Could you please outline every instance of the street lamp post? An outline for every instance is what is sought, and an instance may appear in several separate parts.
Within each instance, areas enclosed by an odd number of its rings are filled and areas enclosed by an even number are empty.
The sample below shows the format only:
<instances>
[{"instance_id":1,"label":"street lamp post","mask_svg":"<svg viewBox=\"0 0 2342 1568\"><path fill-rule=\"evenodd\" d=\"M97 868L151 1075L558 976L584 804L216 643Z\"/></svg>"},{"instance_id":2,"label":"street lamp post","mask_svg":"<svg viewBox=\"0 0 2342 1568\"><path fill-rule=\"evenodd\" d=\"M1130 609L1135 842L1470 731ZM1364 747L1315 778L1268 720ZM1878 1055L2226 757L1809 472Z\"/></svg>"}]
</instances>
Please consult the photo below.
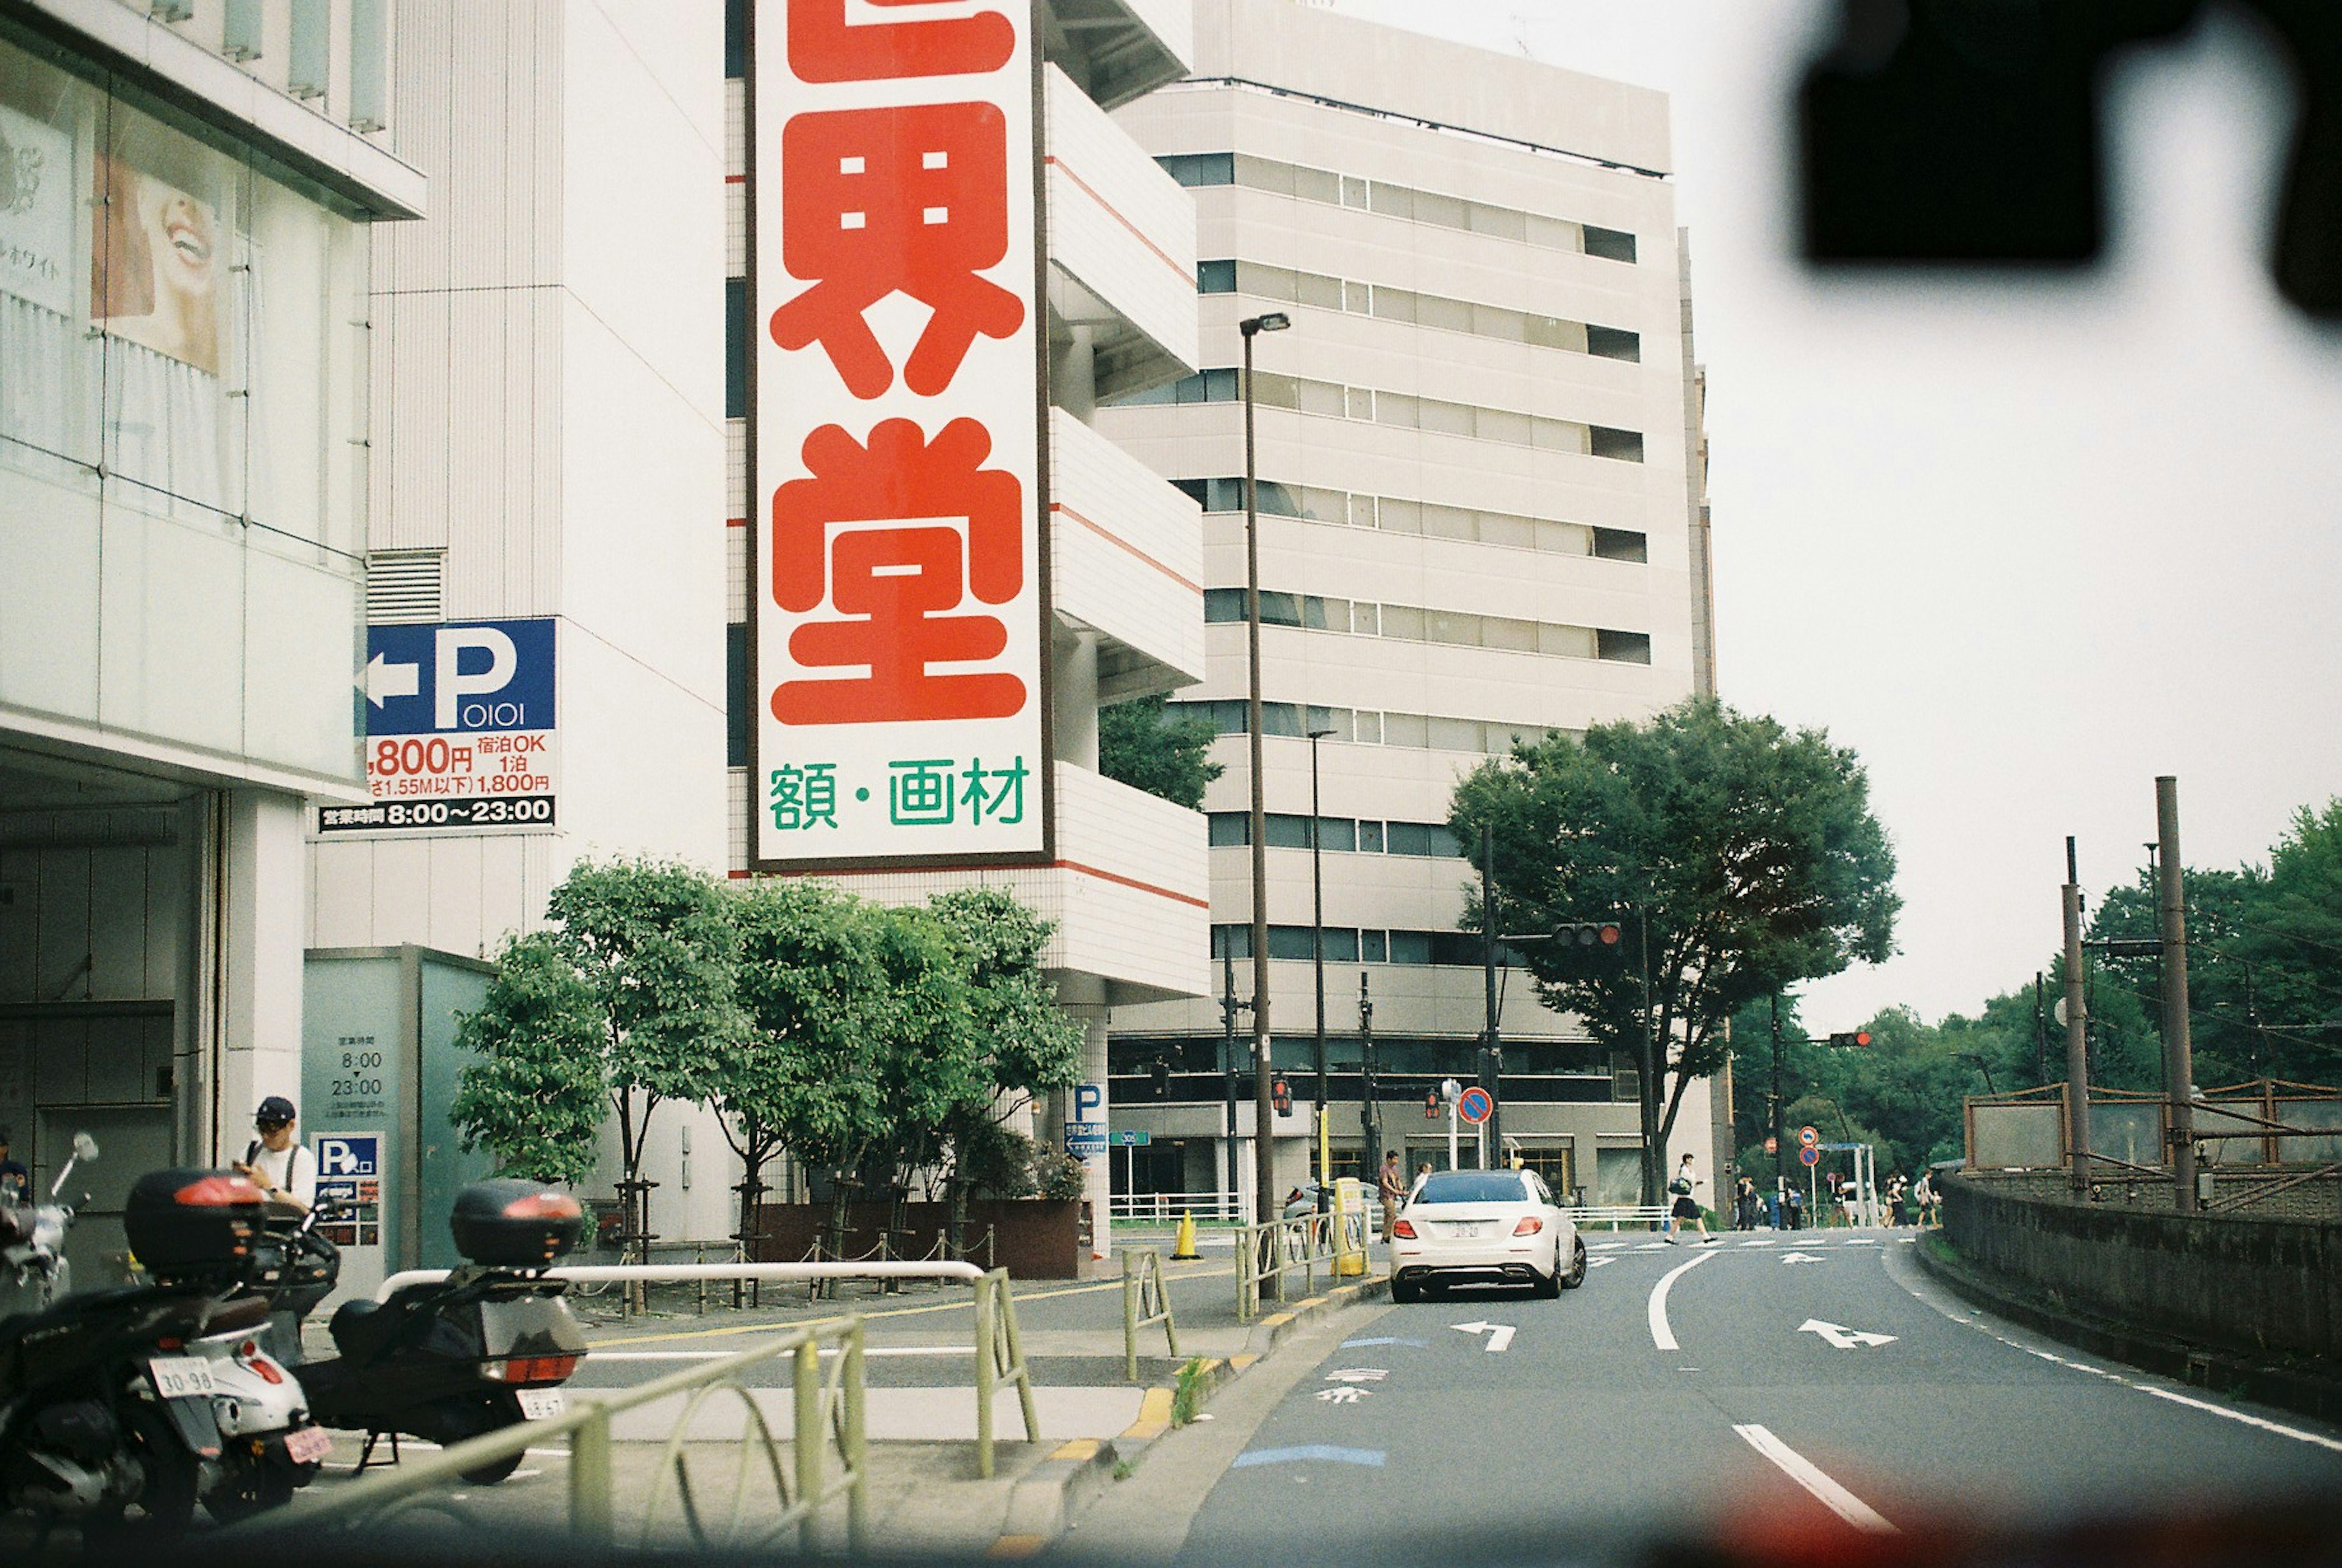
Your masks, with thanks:
<instances>
[{"instance_id":1,"label":"street lamp post","mask_svg":"<svg viewBox=\"0 0 2342 1568\"><path fill-rule=\"evenodd\" d=\"M1251 940L1254 972L1253 1022L1255 1035L1256 1163L1255 1223L1266 1223L1276 1213L1273 1142L1274 1120L1266 873L1266 810L1263 764L1262 623L1260 604L1254 340L1260 333L1284 331L1292 324L1285 313L1268 313L1240 321L1245 476L1248 678L1247 711L1251 891Z\"/></svg>"},{"instance_id":2,"label":"street lamp post","mask_svg":"<svg viewBox=\"0 0 2342 1568\"><path fill-rule=\"evenodd\" d=\"M1327 1046L1326 1030L1325 967L1323 948L1322 824L1319 788L1319 742L1336 732L1331 729L1308 731L1311 777L1311 824L1310 837L1313 890L1313 971L1315 999L1314 1079L1314 1134L1318 1160L1317 1211L1327 1212L1331 1203L1330 1125L1327 1116Z\"/></svg>"}]
</instances>

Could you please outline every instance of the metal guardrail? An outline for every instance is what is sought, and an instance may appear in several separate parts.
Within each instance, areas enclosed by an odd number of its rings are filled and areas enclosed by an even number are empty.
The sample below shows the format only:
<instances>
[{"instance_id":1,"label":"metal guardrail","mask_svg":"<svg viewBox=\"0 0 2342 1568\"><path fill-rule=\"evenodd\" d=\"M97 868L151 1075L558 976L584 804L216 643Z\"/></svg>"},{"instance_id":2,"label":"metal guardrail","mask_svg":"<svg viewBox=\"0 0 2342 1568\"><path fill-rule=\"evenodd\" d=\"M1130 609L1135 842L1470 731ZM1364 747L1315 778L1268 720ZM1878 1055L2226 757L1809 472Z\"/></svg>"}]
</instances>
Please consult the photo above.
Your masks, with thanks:
<instances>
[{"instance_id":1,"label":"metal guardrail","mask_svg":"<svg viewBox=\"0 0 2342 1568\"><path fill-rule=\"evenodd\" d=\"M1585 1205L1564 1210L1580 1230L1606 1223L1614 1233L1621 1225L1651 1225L1666 1222L1671 1215L1671 1205Z\"/></svg>"},{"instance_id":2,"label":"metal guardrail","mask_svg":"<svg viewBox=\"0 0 2342 1568\"><path fill-rule=\"evenodd\" d=\"M1160 1323L1166 1334L1168 1355L1178 1356L1176 1327L1158 1249L1123 1249L1123 1294L1126 1380L1138 1382L1137 1340L1141 1330Z\"/></svg>"},{"instance_id":3,"label":"metal guardrail","mask_svg":"<svg viewBox=\"0 0 2342 1568\"><path fill-rule=\"evenodd\" d=\"M646 1550L666 1544L657 1538L670 1493L693 1547L738 1553L770 1548L794 1529L804 1554L818 1550L821 1510L841 1494L847 1500L846 1546L851 1554L866 1553L868 1538L864 1325L849 1317L786 1331L760 1346L707 1365L685 1369L632 1389L573 1395L574 1406L559 1416L507 1427L374 1474L330 1493L314 1493L235 1527L229 1533L285 1538L375 1532L405 1516L436 1513L469 1529L492 1530L495 1522L479 1503L440 1494L466 1488L463 1474L565 1435L571 1443L566 1525L571 1543L589 1555L606 1553L616 1543L611 1432L613 1418L675 1396L687 1396L658 1460L636 1544ZM702 1405L728 1393L745 1408L746 1432L736 1444L727 1519L715 1531L703 1501L717 1494L693 1481L685 1445ZM794 1409L788 1456L744 1378L753 1370L784 1359L791 1361ZM758 1470L770 1476L780 1508L769 1520L749 1520L752 1482ZM820 1365L826 1346L832 1364L826 1376Z\"/></svg>"},{"instance_id":4,"label":"metal guardrail","mask_svg":"<svg viewBox=\"0 0 2342 1568\"><path fill-rule=\"evenodd\" d=\"M1183 1217L1190 1215L1199 1222L1240 1223L1245 1216L1248 1193L1238 1191L1176 1193L1115 1193L1110 1195L1108 1211L1111 1221L1175 1224Z\"/></svg>"},{"instance_id":5,"label":"metal guardrail","mask_svg":"<svg viewBox=\"0 0 2342 1568\"><path fill-rule=\"evenodd\" d=\"M1284 1300L1285 1275L1296 1270L1304 1273L1305 1291L1314 1291L1317 1265L1326 1263L1330 1277L1336 1260L1345 1253L1365 1253L1374 1231L1366 1211L1346 1213L1310 1213L1239 1229L1237 1235L1237 1315L1239 1323L1250 1323L1257 1314L1265 1286L1280 1301Z\"/></svg>"},{"instance_id":6,"label":"metal guardrail","mask_svg":"<svg viewBox=\"0 0 2342 1568\"><path fill-rule=\"evenodd\" d=\"M897 1279L927 1278L971 1283L975 1288L978 1469L986 1480L994 1474L994 1390L1003 1383L1017 1385L1026 1442L1041 1440L1032 1390L1021 1344L1008 1273L1005 1268L988 1271L960 1262L582 1265L545 1270L541 1277L565 1281L666 1283L733 1279L783 1283L871 1278ZM402 1286L441 1282L450 1270L410 1270L390 1275L377 1289L376 1299L385 1302Z\"/></svg>"}]
</instances>

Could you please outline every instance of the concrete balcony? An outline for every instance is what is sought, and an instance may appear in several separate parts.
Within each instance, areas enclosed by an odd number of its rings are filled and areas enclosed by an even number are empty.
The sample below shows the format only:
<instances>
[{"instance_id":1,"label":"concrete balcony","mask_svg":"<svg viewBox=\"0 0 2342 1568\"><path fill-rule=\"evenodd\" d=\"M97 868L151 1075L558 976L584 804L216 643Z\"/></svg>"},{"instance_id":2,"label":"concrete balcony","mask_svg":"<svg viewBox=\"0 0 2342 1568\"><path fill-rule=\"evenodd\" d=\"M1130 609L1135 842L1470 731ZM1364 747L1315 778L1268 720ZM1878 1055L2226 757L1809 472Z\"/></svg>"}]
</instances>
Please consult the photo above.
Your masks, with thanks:
<instances>
[{"instance_id":1,"label":"concrete balcony","mask_svg":"<svg viewBox=\"0 0 2342 1568\"><path fill-rule=\"evenodd\" d=\"M1047 28L1045 45L1047 60L1066 70L1093 100L1111 109L1186 75L1193 55L1193 19L1190 0L1050 0L1046 9L1053 25Z\"/></svg>"},{"instance_id":2,"label":"concrete balcony","mask_svg":"<svg viewBox=\"0 0 2342 1568\"><path fill-rule=\"evenodd\" d=\"M1063 326L1086 330L1095 355L1095 394L1101 399L1144 389L1189 374L1199 365L1196 217L1192 198L1061 70L1046 70L1045 148L1049 305Z\"/></svg>"},{"instance_id":3,"label":"concrete balcony","mask_svg":"<svg viewBox=\"0 0 2342 1568\"><path fill-rule=\"evenodd\" d=\"M1209 987L1209 922L1206 824L1201 815L1073 764L1056 764L1056 840L1055 864L1048 873L1055 908L1043 908L1059 922L1046 961L1049 966L1104 977L1110 1004L1121 1005L1204 994Z\"/></svg>"},{"instance_id":4,"label":"concrete balcony","mask_svg":"<svg viewBox=\"0 0 2342 1568\"><path fill-rule=\"evenodd\" d=\"M1173 691L1204 679L1206 645L1202 605L1202 529L1198 505L1102 436L1061 410L1051 410L1051 598L1059 619L1100 634L1098 698L1109 702Z\"/></svg>"}]
</instances>

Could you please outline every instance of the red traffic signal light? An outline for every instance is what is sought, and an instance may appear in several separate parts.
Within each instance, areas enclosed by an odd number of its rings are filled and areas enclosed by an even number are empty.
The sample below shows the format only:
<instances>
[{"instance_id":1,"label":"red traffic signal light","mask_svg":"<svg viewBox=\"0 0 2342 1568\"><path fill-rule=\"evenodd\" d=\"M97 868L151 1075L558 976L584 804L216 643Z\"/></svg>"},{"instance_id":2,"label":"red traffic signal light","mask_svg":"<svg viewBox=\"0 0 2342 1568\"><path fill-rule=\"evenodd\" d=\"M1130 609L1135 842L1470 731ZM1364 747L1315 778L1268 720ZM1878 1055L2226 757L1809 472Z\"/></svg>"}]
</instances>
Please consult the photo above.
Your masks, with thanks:
<instances>
[{"instance_id":1,"label":"red traffic signal light","mask_svg":"<svg viewBox=\"0 0 2342 1568\"><path fill-rule=\"evenodd\" d=\"M1272 1079L1271 1089L1272 1106L1278 1116L1289 1116L1294 1113L1289 1082L1280 1075Z\"/></svg>"},{"instance_id":2,"label":"red traffic signal light","mask_svg":"<svg viewBox=\"0 0 2342 1568\"><path fill-rule=\"evenodd\" d=\"M1827 1044L1836 1047L1869 1047L1873 1043L1874 1038L1871 1033L1866 1030L1834 1032L1828 1036Z\"/></svg>"},{"instance_id":3,"label":"red traffic signal light","mask_svg":"<svg viewBox=\"0 0 2342 1568\"><path fill-rule=\"evenodd\" d=\"M1556 938L1558 944L1566 948L1599 951L1615 954L1622 946L1623 930L1616 922L1592 922L1566 924L1558 928Z\"/></svg>"}]
</instances>

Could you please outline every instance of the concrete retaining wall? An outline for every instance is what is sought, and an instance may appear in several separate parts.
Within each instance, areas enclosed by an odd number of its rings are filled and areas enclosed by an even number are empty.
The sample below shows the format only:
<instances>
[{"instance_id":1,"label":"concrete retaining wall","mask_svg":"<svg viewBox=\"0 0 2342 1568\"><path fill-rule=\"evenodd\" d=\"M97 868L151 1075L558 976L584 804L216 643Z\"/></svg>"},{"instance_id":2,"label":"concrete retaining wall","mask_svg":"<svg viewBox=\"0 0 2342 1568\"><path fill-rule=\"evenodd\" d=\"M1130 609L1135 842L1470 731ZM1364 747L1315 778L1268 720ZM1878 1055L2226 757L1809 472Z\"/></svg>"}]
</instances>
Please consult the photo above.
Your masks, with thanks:
<instances>
[{"instance_id":1,"label":"concrete retaining wall","mask_svg":"<svg viewBox=\"0 0 2342 1568\"><path fill-rule=\"evenodd\" d=\"M2193 1343L2257 1356L2305 1356L2342 1362L2342 1223L2225 1215L2209 1217L2092 1203L2006 1187L1989 1176L1960 1175L1943 1180L1945 1233L1956 1250L1977 1268L2055 1293L2074 1307Z\"/></svg>"}]
</instances>

